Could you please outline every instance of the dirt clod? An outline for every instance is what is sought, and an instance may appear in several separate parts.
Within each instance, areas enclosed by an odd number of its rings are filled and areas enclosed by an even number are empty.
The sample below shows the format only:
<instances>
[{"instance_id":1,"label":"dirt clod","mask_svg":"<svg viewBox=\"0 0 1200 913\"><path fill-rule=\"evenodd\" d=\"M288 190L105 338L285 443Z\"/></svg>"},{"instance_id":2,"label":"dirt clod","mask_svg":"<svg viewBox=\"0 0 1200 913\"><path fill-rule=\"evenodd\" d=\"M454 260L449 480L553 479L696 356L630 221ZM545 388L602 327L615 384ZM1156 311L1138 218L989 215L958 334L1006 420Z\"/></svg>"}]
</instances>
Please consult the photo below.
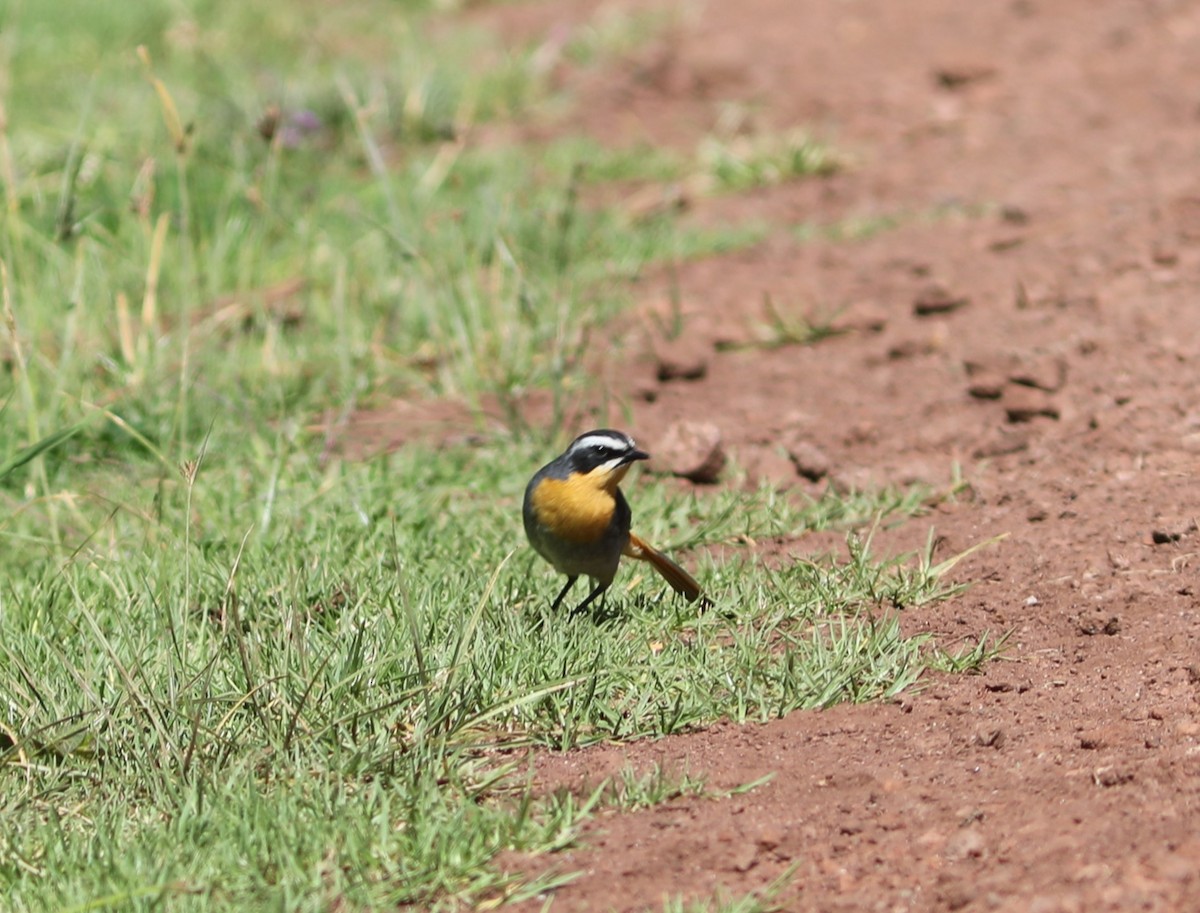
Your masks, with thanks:
<instances>
[{"instance_id":1,"label":"dirt clod","mask_svg":"<svg viewBox=\"0 0 1200 913\"><path fill-rule=\"evenodd\" d=\"M1078 625L1079 633L1086 636L1092 636L1100 634L1108 636L1113 636L1119 633L1121 629L1120 617L1114 615L1104 619L1092 618L1080 618Z\"/></svg>"},{"instance_id":2,"label":"dirt clod","mask_svg":"<svg viewBox=\"0 0 1200 913\"><path fill-rule=\"evenodd\" d=\"M992 729L987 731L976 733L974 740L975 744L985 747L999 749L1003 747L1006 741L1006 736L1003 730L999 729Z\"/></svg>"},{"instance_id":3,"label":"dirt clod","mask_svg":"<svg viewBox=\"0 0 1200 913\"><path fill-rule=\"evenodd\" d=\"M1035 355L1020 360L1018 365L1010 372L1009 379L1015 384L1030 387L1052 393L1061 389L1066 382L1068 369L1066 359L1043 355Z\"/></svg>"},{"instance_id":4,"label":"dirt clod","mask_svg":"<svg viewBox=\"0 0 1200 913\"><path fill-rule=\"evenodd\" d=\"M988 63L976 61L958 61L939 66L935 71L935 80L941 87L949 89L958 89L968 85L993 78L997 71L995 66Z\"/></svg>"},{"instance_id":5,"label":"dirt clod","mask_svg":"<svg viewBox=\"0 0 1200 913\"><path fill-rule=\"evenodd\" d=\"M1156 528L1151 531L1151 543L1158 545L1178 542L1198 529L1195 519L1190 519L1185 522L1177 525L1173 528Z\"/></svg>"},{"instance_id":6,"label":"dirt clod","mask_svg":"<svg viewBox=\"0 0 1200 913\"><path fill-rule=\"evenodd\" d=\"M1120 766L1110 766L1096 769L1093 774L1094 781L1098 786L1105 787L1119 786L1134 781L1134 775L1132 771Z\"/></svg>"},{"instance_id":7,"label":"dirt clod","mask_svg":"<svg viewBox=\"0 0 1200 913\"><path fill-rule=\"evenodd\" d=\"M966 306L969 302L969 298L965 295L952 293L941 285L930 285L919 292L913 302L913 311L916 316L923 317L950 313Z\"/></svg>"},{"instance_id":8,"label":"dirt clod","mask_svg":"<svg viewBox=\"0 0 1200 913\"><path fill-rule=\"evenodd\" d=\"M827 454L818 446L810 441L802 438L796 438L787 443L787 452L798 474L811 481L816 482L826 477L833 466Z\"/></svg>"},{"instance_id":9,"label":"dirt clod","mask_svg":"<svg viewBox=\"0 0 1200 913\"><path fill-rule=\"evenodd\" d=\"M1048 418L1057 420L1060 416L1060 409L1048 393L1042 390L1031 387L1011 386L1005 390L1003 401L1006 415L1009 421L1015 423L1029 422L1039 418Z\"/></svg>"},{"instance_id":10,"label":"dirt clod","mask_svg":"<svg viewBox=\"0 0 1200 913\"><path fill-rule=\"evenodd\" d=\"M727 459L722 443L722 433L715 424L680 420L670 425L655 446L654 456L659 465L672 474L699 484L712 484L718 479Z\"/></svg>"},{"instance_id":11,"label":"dirt clod","mask_svg":"<svg viewBox=\"0 0 1200 913\"><path fill-rule=\"evenodd\" d=\"M702 347L679 342L660 343L656 351L657 360L656 369L656 377L659 382L664 383L675 381L694 381L704 378L708 371L708 354Z\"/></svg>"},{"instance_id":12,"label":"dirt clod","mask_svg":"<svg viewBox=\"0 0 1200 913\"><path fill-rule=\"evenodd\" d=\"M988 400L1000 399L1003 395L1007 380L1003 375L997 372L990 372L985 370L972 374L967 390L969 395L977 399Z\"/></svg>"},{"instance_id":13,"label":"dirt clod","mask_svg":"<svg viewBox=\"0 0 1200 913\"><path fill-rule=\"evenodd\" d=\"M835 316L830 325L830 329L836 333L858 332L867 333L880 333L887 327L889 320L888 312L880 306L872 302L857 302L848 306Z\"/></svg>"}]
</instances>

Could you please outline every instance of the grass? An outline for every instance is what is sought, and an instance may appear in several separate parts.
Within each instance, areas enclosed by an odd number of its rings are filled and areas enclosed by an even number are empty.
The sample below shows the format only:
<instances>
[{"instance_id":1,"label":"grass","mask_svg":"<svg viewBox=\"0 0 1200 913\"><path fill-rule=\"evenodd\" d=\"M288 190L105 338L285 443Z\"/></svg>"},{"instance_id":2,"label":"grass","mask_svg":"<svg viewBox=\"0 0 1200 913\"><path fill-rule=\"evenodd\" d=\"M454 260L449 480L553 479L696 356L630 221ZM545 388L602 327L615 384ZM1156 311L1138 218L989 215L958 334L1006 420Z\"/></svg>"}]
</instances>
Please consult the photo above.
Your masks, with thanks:
<instances>
[{"instance_id":1,"label":"grass","mask_svg":"<svg viewBox=\"0 0 1200 913\"><path fill-rule=\"evenodd\" d=\"M712 186L724 192L740 191L769 186L799 177L829 175L842 166L835 153L826 145L803 131L780 134L722 136L718 134L708 137L698 148L698 159Z\"/></svg>"},{"instance_id":2,"label":"grass","mask_svg":"<svg viewBox=\"0 0 1200 913\"><path fill-rule=\"evenodd\" d=\"M934 663L969 669L989 656L983 643L949 656L899 632L892 609L951 594L941 566L873 555L868 539L853 537L849 556L775 566L758 561L745 542L832 527L850 530L919 513L932 496L924 491L850 492L800 502L767 490L686 497L663 482L640 481L630 495L645 535L682 551L716 598L718 610L698 616L635 570L624 570L601 612L570 621L545 613L558 582L524 547L518 518L522 483L564 429L524 430L440 450L418 444L363 464L327 452L324 427L361 405L397 396L509 397L548 387L564 405L588 386L578 358L589 332L625 304L621 287L651 265L755 242L765 226L687 231L668 213L639 221L579 202L584 182L670 174L670 158L599 152L574 139L529 151L474 143L471 132L549 98L537 48L506 50L485 33L443 26L422 2L190 4L148 0L136 5L15 3L0 13L0 176L6 197L0 236L0 369L12 382L0 406L0 814L0 892L12 910L367 909L519 899L549 886L505 878L488 864L503 847L546 853L570 844L595 802L567 795L534 799L512 749L554 749L688 731L720 719L763 720L800 708L895 695ZM609 23L570 51L595 66L641 32ZM659 802L677 787L661 778L622 786L628 804Z\"/></svg>"},{"instance_id":3,"label":"grass","mask_svg":"<svg viewBox=\"0 0 1200 913\"><path fill-rule=\"evenodd\" d=\"M644 773L640 773L627 766L606 785L605 798L607 807L628 810L653 807L681 797L700 797L706 795L703 777L693 777L685 771L674 775L660 765L656 764Z\"/></svg>"},{"instance_id":4,"label":"grass","mask_svg":"<svg viewBox=\"0 0 1200 913\"><path fill-rule=\"evenodd\" d=\"M519 481L536 452L509 442L437 456L414 450L364 465L319 465L315 453L281 440L256 466L239 465L214 433L193 477L148 479L93 530L62 523L73 554L32 559L0 589L7 771L0 798L10 828L0 849L0 878L16 909L72 909L112 896L125 905L253 909L285 902L317 908L340 896L353 906L479 897L507 889L485 863L499 847L549 851L569 843L588 806L515 799L482 753L496 746L557 748L687 731L721 718L765 720L797 708L891 696L913 682L930 661L924 644L872 609L939 597L943 583L856 546L849 562L816 561L770 570L749 559L696 562L720 609L701 616L663 597L662 587L626 570L604 613L570 622L544 615L557 581L516 546ZM718 502L701 501L691 524L715 537L790 535L848 510L832 496L800 510L762 492L736 524ZM691 506L660 485L642 485L634 497L644 528L667 534ZM9 522L8 539L35 542L29 509ZM62 492L78 502L100 497L96 488ZM163 857L164 845L190 848ZM647 783L644 796L667 792Z\"/></svg>"}]
</instances>

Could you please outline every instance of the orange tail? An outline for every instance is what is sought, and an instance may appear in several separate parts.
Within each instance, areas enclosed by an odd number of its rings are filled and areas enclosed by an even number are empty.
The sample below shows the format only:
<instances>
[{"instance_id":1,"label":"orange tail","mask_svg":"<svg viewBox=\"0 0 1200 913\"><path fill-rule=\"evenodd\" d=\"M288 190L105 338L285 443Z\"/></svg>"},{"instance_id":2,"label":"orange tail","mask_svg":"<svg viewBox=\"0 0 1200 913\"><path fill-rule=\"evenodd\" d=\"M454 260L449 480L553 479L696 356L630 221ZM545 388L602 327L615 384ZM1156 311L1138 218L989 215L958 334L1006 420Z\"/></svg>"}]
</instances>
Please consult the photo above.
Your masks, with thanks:
<instances>
[{"instance_id":1,"label":"orange tail","mask_svg":"<svg viewBox=\"0 0 1200 913\"><path fill-rule=\"evenodd\" d=\"M675 591L683 596L690 603L700 598L705 606L712 604L703 595L700 585L690 574L674 561L648 544L637 536L631 533L624 554L629 557L650 563Z\"/></svg>"}]
</instances>

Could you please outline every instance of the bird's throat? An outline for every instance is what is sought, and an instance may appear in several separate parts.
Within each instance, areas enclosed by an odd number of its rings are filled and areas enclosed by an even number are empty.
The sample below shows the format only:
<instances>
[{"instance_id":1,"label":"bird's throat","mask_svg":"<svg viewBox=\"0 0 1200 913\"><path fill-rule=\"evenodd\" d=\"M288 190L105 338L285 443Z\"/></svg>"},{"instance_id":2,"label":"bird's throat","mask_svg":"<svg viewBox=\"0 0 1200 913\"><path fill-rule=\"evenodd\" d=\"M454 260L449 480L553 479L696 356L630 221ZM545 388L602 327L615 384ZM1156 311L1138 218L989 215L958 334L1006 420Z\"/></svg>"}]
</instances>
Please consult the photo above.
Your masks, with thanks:
<instances>
[{"instance_id":1,"label":"bird's throat","mask_svg":"<svg viewBox=\"0 0 1200 913\"><path fill-rule=\"evenodd\" d=\"M628 467L620 467L598 479L596 473L583 474L575 473L564 479L546 478L533 493L533 505L540 524L558 536L571 541L583 543L596 541L604 537L608 532L616 510L616 490Z\"/></svg>"}]
</instances>

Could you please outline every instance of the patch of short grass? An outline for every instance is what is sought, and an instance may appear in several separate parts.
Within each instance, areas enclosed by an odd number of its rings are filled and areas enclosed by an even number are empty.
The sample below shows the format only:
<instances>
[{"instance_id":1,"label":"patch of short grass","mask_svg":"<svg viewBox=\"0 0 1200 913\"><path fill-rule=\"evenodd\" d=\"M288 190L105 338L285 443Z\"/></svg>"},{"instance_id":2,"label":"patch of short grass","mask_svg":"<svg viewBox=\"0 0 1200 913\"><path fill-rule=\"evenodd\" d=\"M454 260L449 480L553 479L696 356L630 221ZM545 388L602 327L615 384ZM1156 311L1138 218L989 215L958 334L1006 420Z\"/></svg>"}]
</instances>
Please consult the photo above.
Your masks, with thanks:
<instances>
[{"instance_id":1,"label":"patch of short grass","mask_svg":"<svg viewBox=\"0 0 1200 913\"><path fill-rule=\"evenodd\" d=\"M59 488L62 553L43 535L46 501L8 515L3 538L6 555L26 555L0 587L0 695L4 708L0 804L10 825L0 849L0 881L16 910L75 908L106 897L125 907L264 909L288 898L308 909L342 898L353 906L479 897L514 890L485 864L502 847L544 851L568 844L589 804L522 800L483 752L499 746L573 746L686 731L719 719L764 720L798 708L891 696L914 681L929 662L923 638L904 638L890 612L895 606L937 597L944 584L856 543L848 560L799 561L771 570L749 558L712 561L686 555L718 605L706 614L671 599L657 580L626 567L602 609L578 619L546 612L558 582L520 542L519 494L538 447L506 441L434 454L416 448L362 465L321 463L314 442L252 432L248 443L218 425L187 475L161 476L150 461L80 475L80 488ZM629 492L645 528L669 542L711 522L709 541L736 543L745 532L795 531L853 512L833 494L813 504L744 503L758 524L727 525L723 505L676 498L665 485L634 485ZM645 799L663 791L652 783L638 786ZM192 852L163 855L162 846L188 846Z\"/></svg>"},{"instance_id":2,"label":"patch of short grass","mask_svg":"<svg viewBox=\"0 0 1200 913\"><path fill-rule=\"evenodd\" d=\"M628 810L652 807L683 797L699 797L707 794L704 778L691 776L686 770L673 773L656 763L648 771L640 773L627 767L609 781L603 798L607 807Z\"/></svg>"},{"instance_id":3,"label":"patch of short grass","mask_svg":"<svg viewBox=\"0 0 1200 913\"><path fill-rule=\"evenodd\" d=\"M712 790L707 785L705 777L691 774L685 766L681 769L668 768L656 762L642 771L628 764L617 773L607 778L582 798L581 807L607 811L631 811L653 807L684 798L698 798L718 800L748 793L769 782L775 777L773 773L727 790ZM559 797L573 793L569 788L563 788L558 791Z\"/></svg>"},{"instance_id":4,"label":"patch of short grass","mask_svg":"<svg viewBox=\"0 0 1200 913\"><path fill-rule=\"evenodd\" d=\"M800 177L830 175L841 166L840 159L830 146L806 132L789 131L784 133L742 134L708 137L700 144L697 155L701 170L716 191L734 192L774 185Z\"/></svg>"},{"instance_id":5,"label":"patch of short grass","mask_svg":"<svg viewBox=\"0 0 1200 913\"><path fill-rule=\"evenodd\" d=\"M543 150L543 160L558 163L559 169L566 170L582 163L582 179L591 183L624 182L665 182L685 177L688 164L685 158L675 151L642 143L626 147L608 147L590 137L566 137L556 141Z\"/></svg>"}]
</instances>

